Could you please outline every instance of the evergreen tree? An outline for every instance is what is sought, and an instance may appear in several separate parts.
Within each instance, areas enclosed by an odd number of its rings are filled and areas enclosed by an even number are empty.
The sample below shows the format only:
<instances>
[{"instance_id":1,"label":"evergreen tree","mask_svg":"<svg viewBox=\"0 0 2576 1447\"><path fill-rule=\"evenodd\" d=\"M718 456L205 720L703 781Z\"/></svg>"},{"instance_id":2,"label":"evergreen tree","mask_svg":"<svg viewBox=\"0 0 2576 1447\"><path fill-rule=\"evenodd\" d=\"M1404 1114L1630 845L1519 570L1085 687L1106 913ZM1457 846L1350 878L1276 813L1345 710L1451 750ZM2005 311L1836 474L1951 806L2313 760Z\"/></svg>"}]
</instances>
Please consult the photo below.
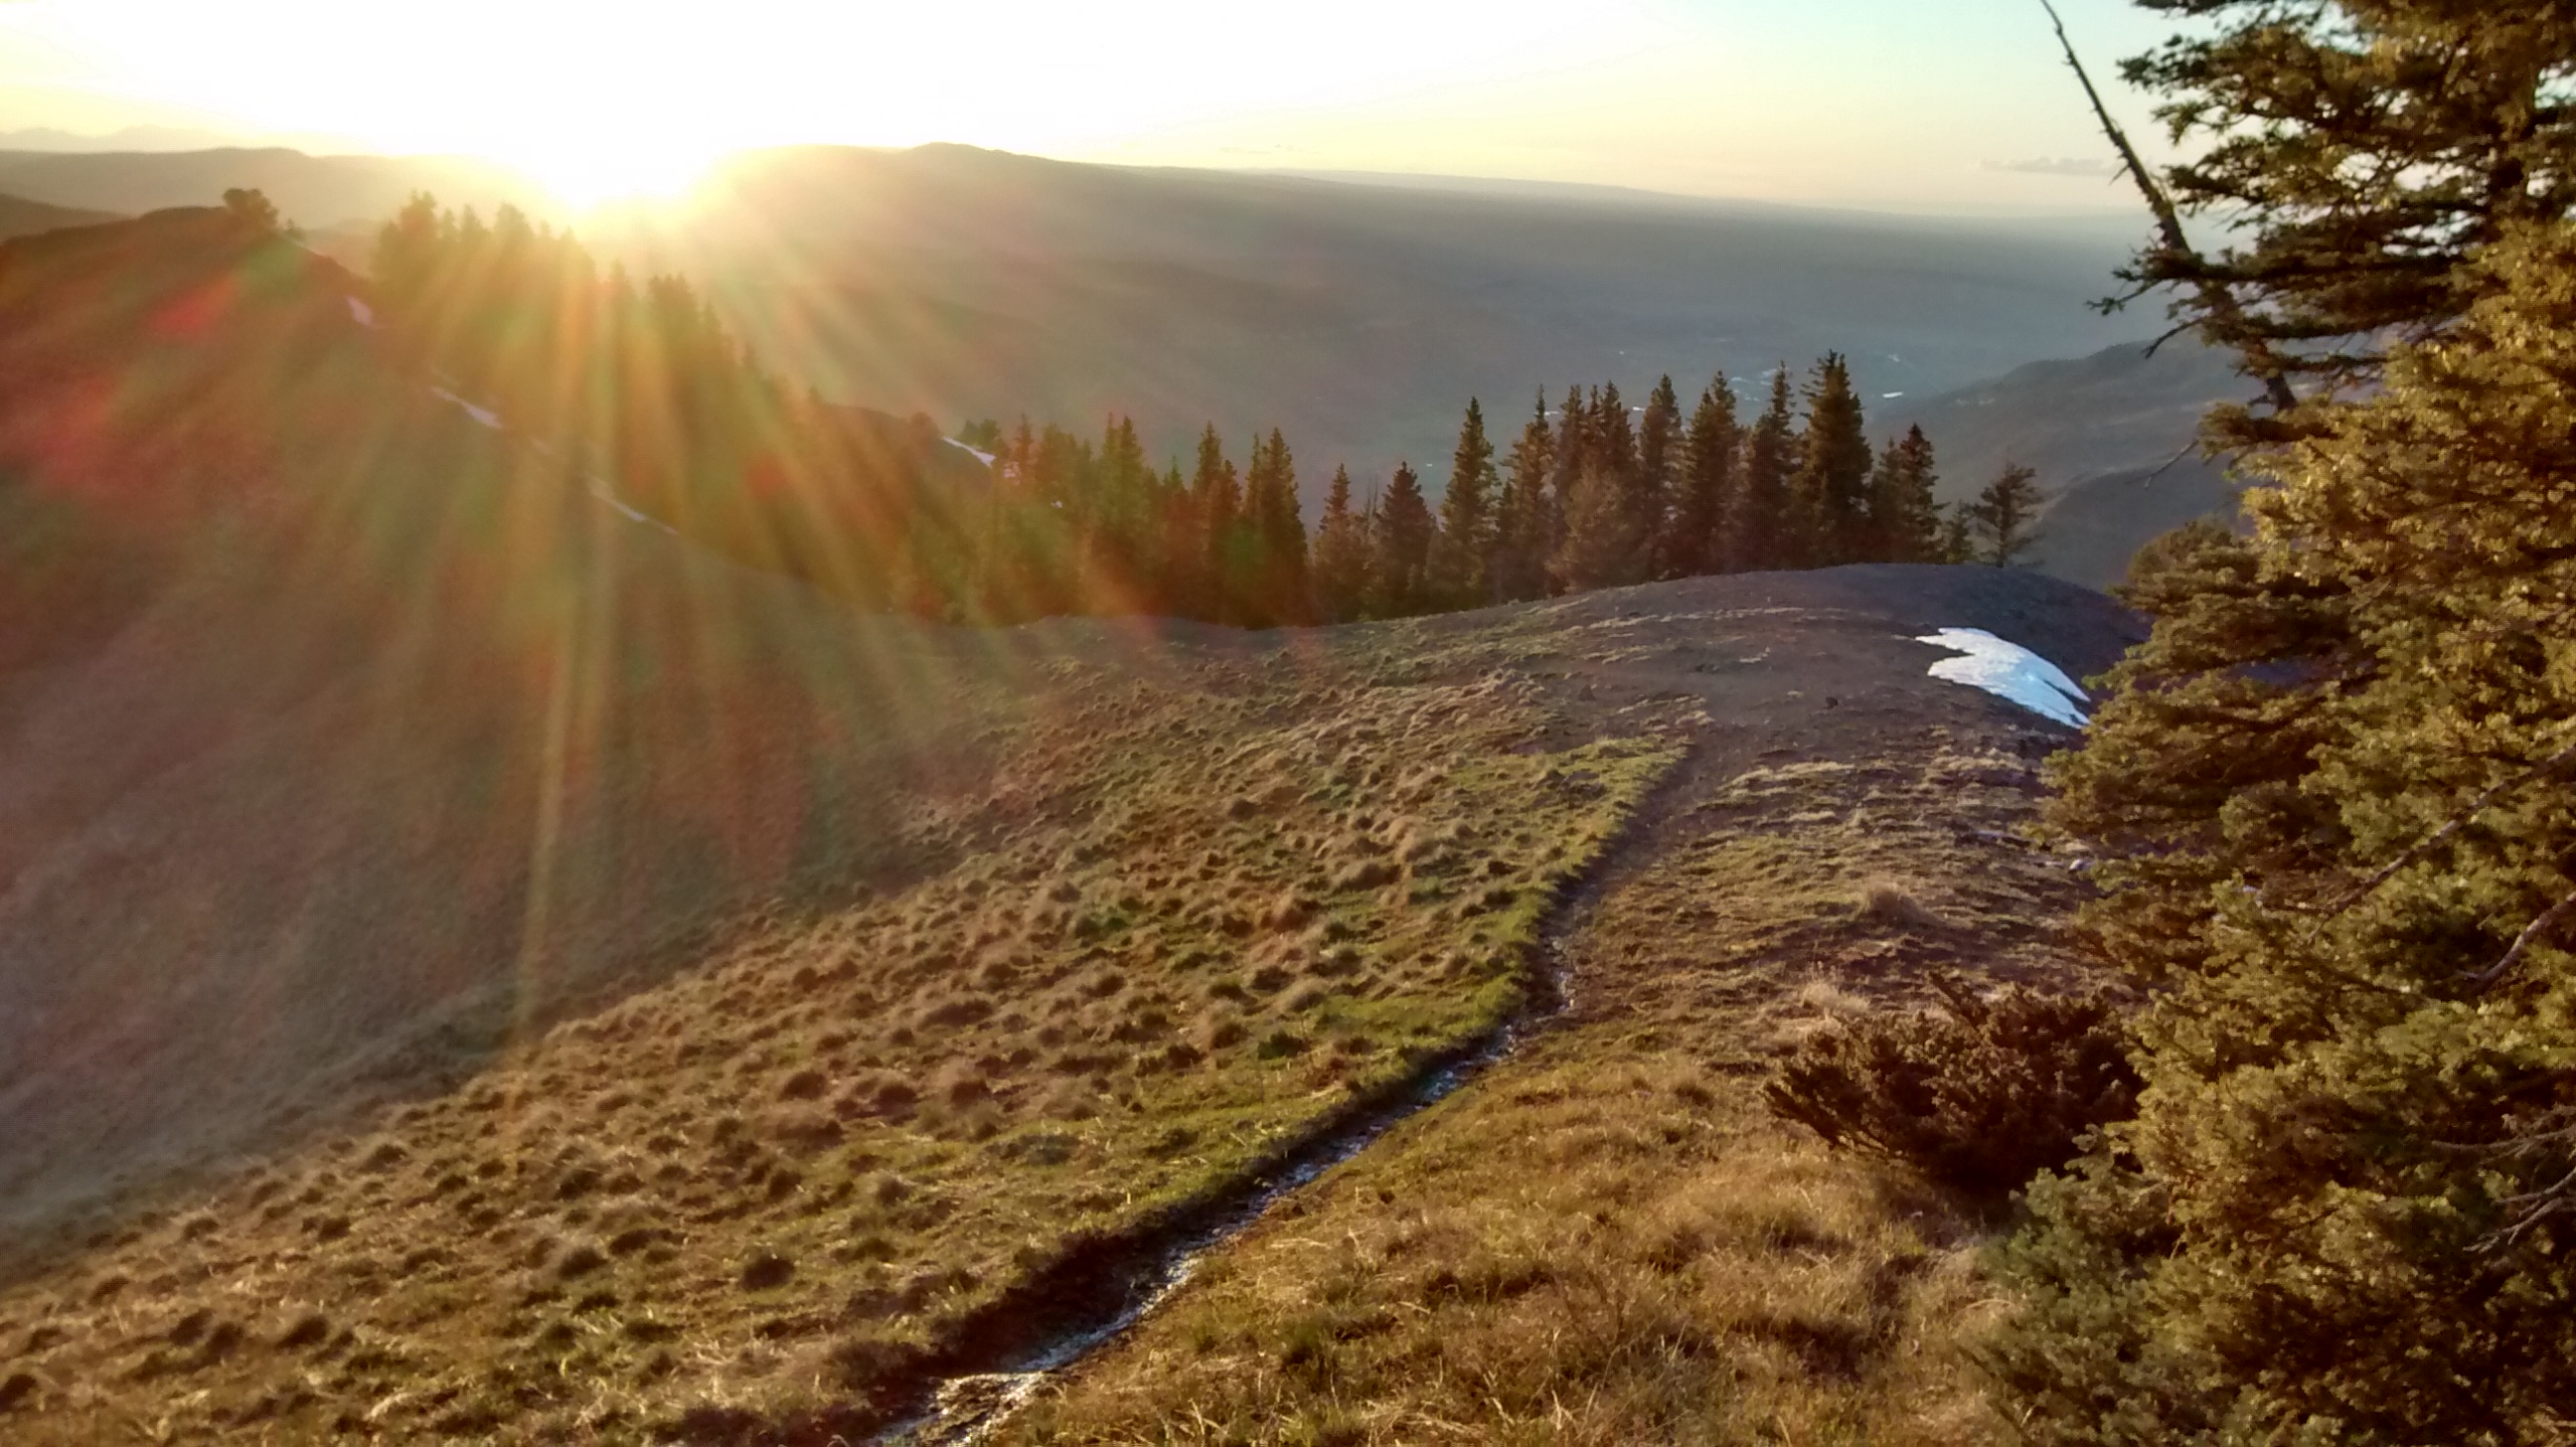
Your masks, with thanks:
<instances>
[{"instance_id":1,"label":"evergreen tree","mask_svg":"<svg viewBox=\"0 0 2576 1447\"><path fill-rule=\"evenodd\" d=\"M2023 1439L2044 1445L2173 1441L2545 1444L2576 1417L2576 862L2576 648L2576 509L2576 229L2561 221L2513 230L2478 262L2470 311L2390 353L2379 394L2315 416L2307 438L2254 464L2274 485L2249 492L2255 536L2197 526L2143 554L2127 596L2156 619L2151 639L2116 671L2081 753L2058 766L2054 822L2103 861L2084 936L2152 993L2139 1029L2140 1111L2074 1172L2033 1183L2029 1226L2007 1256L2024 1305L1991 1357Z\"/></svg>"},{"instance_id":2,"label":"evergreen tree","mask_svg":"<svg viewBox=\"0 0 2576 1447\"><path fill-rule=\"evenodd\" d=\"M1982 490L1966 515L1977 539L1977 559L1995 567L2015 566L2033 544L2036 519L2045 499L2033 469L2008 462L1999 476Z\"/></svg>"},{"instance_id":3,"label":"evergreen tree","mask_svg":"<svg viewBox=\"0 0 2576 1447\"><path fill-rule=\"evenodd\" d=\"M1689 421L1670 521L1659 552L1661 572L1667 576L1696 576L1722 571L1727 566L1725 524L1741 440L1734 395L1722 370L1702 393Z\"/></svg>"},{"instance_id":4,"label":"evergreen tree","mask_svg":"<svg viewBox=\"0 0 2576 1447\"><path fill-rule=\"evenodd\" d=\"M1244 612L1243 587L1250 551L1238 475L1212 422L1208 423L1200 438L1191 486L1192 508L1203 534L1194 541L1201 550L1194 562L1197 575L1192 616L1227 624L1240 622Z\"/></svg>"},{"instance_id":5,"label":"evergreen tree","mask_svg":"<svg viewBox=\"0 0 2576 1447\"><path fill-rule=\"evenodd\" d=\"M1269 627L1306 621L1307 542L1297 494L1293 461L1283 434L1275 427L1265 442L1256 442L1247 478L1245 499L1246 523L1250 536L1250 561L1247 571L1247 615L1251 626Z\"/></svg>"},{"instance_id":6,"label":"evergreen tree","mask_svg":"<svg viewBox=\"0 0 2576 1447\"><path fill-rule=\"evenodd\" d=\"M1496 478L1493 448L1486 435L1480 401L1471 397L1453 456L1452 471L1440 509L1441 526L1431 563L1431 586L1437 606L1450 609L1477 608L1490 601L1489 571L1497 535L1493 513Z\"/></svg>"},{"instance_id":7,"label":"evergreen tree","mask_svg":"<svg viewBox=\"0 0 2576 1447\"><path fill-rule=\"evenodd\" d=\"M1644 540L1639 534L1630 485L1613 471L1597 462L1586 467L1577 483L1553 568L1560 590L1570 592L1629 585L1643 580L1646 562Z\"/></svg>"},{"instance_id":8,"label":"evergreen tree","mask_svg":"<svg viewBox=\"0 0 2576 1447\"><path fill-rule=\"evenodd\" d=\"M1541 598L1546 594L1547 564L1555 544L1555 509L1549 484L1556 449L1543 391L1537 398L1534 414L1515 443L1496 511L1496 544L1490 571L1494 595L1499 601L1512 602Z\"/></svg>"},{"instance_id":9,"label":"evergreen tree","mask_svg":"<svg viewBox=\"0 0 2576 1447\"><path fill-rule=\"evenodd\" d=\"M1817 363L1804 390L1807 418L1792 489L1799 542L1795 549L1798 561L1809 566L1826 566L1866 557L1870 550L1867 528L1868 485L1873 459L1866 435L1861 405L1842 356L1830 353Z\"/></svg>"},{"instance_id":10,"label":"evergreen tree","mask_svg":"<svg viewBox=\"0 0 2576 1447\"><path fill-rule=\"evenodd\" d=\"M1346 467L1336 467L1314 543L1313 570L1317 612L1325 623L1344 623L1362 618L1372 591L1374 544L1369 520L1353 508L1352 483Z\"/></svg>"},{"instance_id":11,"label":"evergreen tree","mask_svg":"<svg viewBox=\"0 0 2576 1447\"><path fill-rule=\"evenodd\" d=\"M1626 496L1633 497L1639 465L1636 430L1628 407L1615 383L1606 383L1591 395L1590 453L1586 461L1606 472ZM1628 507L1633 518L1634 504L1622 504Z\"/></svg>"},{"instance_id":12,"label":"evergreen tree","mask_svg":"<svg viewBox=\"0 0 2576 1447\"><path fill-rule=\"evenodd\" d=\"M1371 611L1378 617L1409 617L1433 608L1426 571L1438 526L1409 464L1400 463L1388 488L1375 507L1373 578L1375 597Z\"/></svg>"},{"instance_id":13,"label":"evergreen tree","mask_svg":"<svg viewBox=\"0 0 2576 1447\"><path fill-rule=\"evenodd\" d=\"M1677 394L1670 375L1663 375L1653 389L1641 417L1638 435L1638 466L1629 489L1631 525L1641 539L1647 560L1644 570L1649 577L1678 575L1665 572L1663 565L1671 549L1665 534L1684 457L1684 437Z\"/></svg>"},{"instance_id":14,"label":"evergreen tree","mask_svg":"<svg viewBox=\"0 0 2576 1447\"><path fill-rule=\"evenodd\" d=\"M1593 464L1599 454L1594 409L1586 403L1581 388L1569 386L1558 414L1555 446L1550 477L1550 491L1557 534L1549 539L1548 558L1561 540L1562 521L1569 512L1572 495L1584 467Z\"/></svg>"},{"instance_id":15,"label":"evergreen tree","mask_svg":"<svg viewBox=\"0 0 2576 1447\"><path fill-rule=\"evenodd\" d=\"M1942 514L1935 496L1937 473L1932 445L1918 424L1901 439L1892 440L1881 454L1869 485L1866 561L1944 562L1941 536Z\"/></svg>"},{"instance_id":16,"label":"evergreen tree","mask_svg":"<svg viewBox=\"0 0 2576 1447\"><path fill-rule=\"evenodd\" d=\"M1794 566L1790 480L1795 463L1796 441L1787 366L1773 371L1769 403L1748 432L1742 470L1742 482L1727 520L1728 567L1733 571L1765 570Z\"/></svg>"}]
</instances>

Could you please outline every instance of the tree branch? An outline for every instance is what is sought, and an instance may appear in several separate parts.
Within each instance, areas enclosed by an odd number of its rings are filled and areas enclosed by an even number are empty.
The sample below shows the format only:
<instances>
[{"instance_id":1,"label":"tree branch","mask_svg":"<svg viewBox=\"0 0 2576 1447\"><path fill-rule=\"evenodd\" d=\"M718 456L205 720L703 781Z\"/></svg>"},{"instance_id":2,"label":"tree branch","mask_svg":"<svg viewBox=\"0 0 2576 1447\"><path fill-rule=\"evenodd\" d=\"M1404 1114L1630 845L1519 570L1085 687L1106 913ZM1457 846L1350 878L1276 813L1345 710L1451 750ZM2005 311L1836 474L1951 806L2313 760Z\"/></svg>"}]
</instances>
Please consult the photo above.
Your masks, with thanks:
<instances>
[{"instance_id":1,"label":"tree branch","mask_svg":"<svg viewBox=\"0 0 2576 1447\"><path fill-rule=\"evenodd\" d=\"M2050 19L2068 64L2077 76L2105 134L2121 158L2124 169L2136 183L2156 221L2166 253L2205 271L2209 265L2190 244L2175 204L2156 179L2110 112L2075 50L2053 0L2039 0ZM2225 335L2224 342L2244 356L2249 372L2264 386L2266 400L2277 415L2295 409L2298 399L2286 380L2286 369L2267 343L2253 333L2235 296L2223 285L2202 275L2195 282L2202 306Z\"/></svg>"},{"instance_id":2,"label":"tree branch","mask_svg":"<svg viewBox=\"0 0 2576 1447\"><path fill-rule=\"evenodd\" d=\"M2469 974L2463 977L2473 988L2484 989L2510 973L2530 947L2549 932L2557 923L2576 912L2576 892L2572 892L2531 921L2518 936L2505 956L2486 970Z\"/></svg>"},{"instance_id":3,"label":"tree branch","mask_svg":"<svg viewBox=\"0 0 2576 1447\"><path fill-rule=\"evenodd\" d=\"M2546 776L2576 758L2576 743L2572 743L2521 773L2495 783L2454 814L2435 831L2367 878L2334 912L2339 915L2366 899L2397 873L2420 860L2449 839L2505 792Z\"/></svg>"}]
</instances>

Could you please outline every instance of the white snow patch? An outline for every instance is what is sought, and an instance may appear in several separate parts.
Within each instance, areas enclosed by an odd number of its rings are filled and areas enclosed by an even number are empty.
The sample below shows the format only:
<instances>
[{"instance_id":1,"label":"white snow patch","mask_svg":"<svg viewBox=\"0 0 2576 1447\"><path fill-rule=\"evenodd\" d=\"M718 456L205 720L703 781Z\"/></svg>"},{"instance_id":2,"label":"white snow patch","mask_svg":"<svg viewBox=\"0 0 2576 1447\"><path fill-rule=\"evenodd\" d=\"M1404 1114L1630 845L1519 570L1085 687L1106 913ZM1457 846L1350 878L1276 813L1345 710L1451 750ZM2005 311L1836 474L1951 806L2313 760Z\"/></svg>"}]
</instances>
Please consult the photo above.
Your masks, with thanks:
<instances>
[{"instance_id":1,"label":"white snow patch","mask_svg":"<svg viewBox=\"0 0 2576 1447\"><path fill-rule=\"evenodd\" d=\"M497 413L471 403L454 393L443 388L432 387L433 394L460 407L476 422L489 429L500 430L503 424Z\"/></svg>"},{"instance_id":2,"label":"white snow patch","mask_svg":"<svg viewBox=\"0 0 2576 1447\"><path fill-rule=\"evenodd\" d=\"M956 438L946 438L948 444L970 454L982 464L988 467L992 466L996 459L994 454L976 448Z\"/></svg>"},{"instance_id":3,"label":"white snow patch","mask_svg":"<svg viewBox=\"0 0 2576 1447\"><path fill-rule=\"evenodd\" d=\"M2089 722L2082 707L2090 698L2061 668L2027 649L1981 629L1949 628L1913 640L1964 655L1935 661L1928 669L1930 676L1984 690L2069 727L2082 728Z\"/></svg>"},{"instance_id":4,"label":"white snow patch","mask_svg":"<svg viewBox=\"0 0 2576 1447\"><path fill-rule=\"evenodd\" d=\"M344 298L354 321L363 328L374 329L376 324L372 309L362 300L354 296L348 296Z\"/></svg>"}]
</instances>

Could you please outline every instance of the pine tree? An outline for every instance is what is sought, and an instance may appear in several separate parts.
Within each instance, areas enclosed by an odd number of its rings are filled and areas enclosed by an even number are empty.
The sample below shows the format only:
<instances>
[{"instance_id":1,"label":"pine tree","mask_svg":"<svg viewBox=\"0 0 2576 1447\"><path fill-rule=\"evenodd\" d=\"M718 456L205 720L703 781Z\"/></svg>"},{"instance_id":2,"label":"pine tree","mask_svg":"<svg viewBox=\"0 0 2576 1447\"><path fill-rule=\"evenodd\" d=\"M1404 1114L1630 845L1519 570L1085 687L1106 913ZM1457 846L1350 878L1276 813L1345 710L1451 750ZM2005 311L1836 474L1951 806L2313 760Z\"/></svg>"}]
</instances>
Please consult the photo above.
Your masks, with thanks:
<instances>
[{"instance_id":1,"label":"pine tree","mask_svg":"<svg viewBox=\"0 0 2576 1447\"><path fill-rule=\"evenodd\" d=\"M1639 464L1636 430L1628 407L1614 382L1605 384L1591 395L1590 454L1586 461L1607 473L1626 496L1633 496Z\"/></svg>"},{"instance_id":2,"label":"pine tree","mask_svg":"<svg viewBox=\"0 0 2576 1447\"><path fill-rule=\"evenodd\" d=\"M1559 410L1549 488L1558 535L1549 538L1549 558L1560 541L1563 520L1570 510L1571 498L1584 467L1593 464L1599 455L1594 409L1586 403L1580 387L1569 387Z\"/></svg>"},{"instance_id":3,"label":"pine tree","mask_svg":"<svg viewBox=\"0 0 2576 1447\"><path fill-rule=\"evenodd\" d=\"M1576 486L1552 569L1561 592L1577 592L1642 582L1645 571L1644 539L1639 536L1631 488L1625 480L1602 464L1587 465Z\"/></svg>"},{"instance_id":4,"label":"pine tree","mask_svg":"<svg viewBox=\"0 0 2576 1447\"><path fill-rule=\"evenodd\" d=\"M1792 491L1800 541L1794 552L1805 566L1828 566L1865 557L1870 550L1866 523L1868 483L1873 460L1859 400L1843 357L1831 352L1817 363L1804 390L1807 415Z\"/></svg>"},{"instance_id":5,"label":"pine tree","mask_svg":"<svg viewBox=\"0 0 2576 1447\"><path fill-rule=\"evenodd\" d=\"M1235 465L1225 455L1222 439L1211 422L1201 433L1191 487L1193 510L1203 530L1196 566L1195 604L1192 616L1221 623L1239 623L1244 613L1244 575L1249 565L1249 537L1244 525L1241 491Z\"/></svg>"},{"instance_id":6,"label":"pine tree","mask_svg":"<svg viewBox=\"0 0 2576 1447\"><path fill-rule=\"evenodd\" d=\"M1653 389L1641 417L1638 438L1638 465L1629 489L1630 524L1641 540L1647 561L1644 570L1648 576L1675 576L1663 567L1670 550L1666 534L1684 456L1682 421L1676 392L1670 375L1663 375Z\"/></svg>"},{"instance_id":7,"label":"pine tree","mask_svg":"<svg viewBox=\"0 0 2576 1447\"><path fill-rule=\"evenodd\" d=\"M1307 579L1307 542L1297 494L1293 459L1282 433L1275 427L1264 442L1256 442L1248 474L1244 503L1250 542L1246 584L1247 618L1251 626L1269 627L1306 621Z\"/></svg>"},{"instance_id":8,"label":"pine tree","mask_svg":"<svg viewBox=\"0 0 2576 1447\"><path fill-rule=\"evenodd\" d=\"M1317 614L1327 623L1346 623L1363 617L1371 594L1374 545L1369 520L1353 508L1352 483L1346 467L1337 467L1330 486L1313 548L1313 572Z\"/></svg>"},{"instance_id":9,"label":"pine tree","mask_svg":"<svg viewBox=\"0 0 2576 1447\"><path fill-rule=\"evenodd\" d=\"M1543 391L1537 398L1534 414L1515 443L1496 510L1496 542L1490 573L1496 600L1511 603L1544 597L1546 593L1547 563L1555 544L1555 510L1549 483L1556 449Z\"/></svg>"},{"instance_id":10,"label":"pine tree","mask_svg":"<svg viewBox=\"0 0 2576 1447\"><path fill-rule=\"evenodd\" d=\"M1722 370L1702 393L1689 421L1671 518L1659 555L1664 576L1695 576L1723 571L1727 564L1725 526L1741 438L1733 393Z\"/></svg>"},{"instance_id":11,"label":"pine tree","mask_svg":"<svg viewBox=\"0 0 2576 1447\"><path fill-rule=\"evenodd\" d=\"M1795 463L1796 440L1787 366L1783 364L1773 373L1769 403L1747 434L1740 489L1727 520L1727 557L1730 571L1768 570L1794 566L1790 480Z\"/></svg>"},{"instance_id":12,"label":"pine tree","mask_svg":"<svg viewBox=\"0 0 2576 1447\"><path fill-rule=\"evenodd\" d=\"M1377 617L1404 617L1432 610L1427 568L1438 525L1420 488L1418 478L1409 465L1400 462L1387 490L1376 506L1373 570L1376 597L1371 609Z\"/></svg>"},{"instance_id":13,"label":"pine tree","mask_svg":"<svg viewBox=\"0 0 2576 1447\"><path fill-rule=\"evenodd\" d=\"M2045 499L2033 469L2008 462L1999 476L1982 490L1966 514L1976 535L1978 560L1997 567L2015 566L2033 544L2036 519Z\"/></svg>"},{"instance_id":14,"label":"pine tree","mask_svg":"<svg viewBox=\"0 0 2576 1447\"><path fill-rule=\"evenodd\" d=\"M1944 562L1941 538L1941 510L1935 496L1937 473L1932 445L1918 424L1902 438L1891 441L1881 454L1869 486L1866 560L1894 562Z\"/></svg>"},{"instance_id":15,"label":"pine tree","mask_svg":"<svg viewBox=\"0 0 2576 1447\"><path fill-rule=\"evenodd\" d=\"M2576 1411L2576 903L2576 628L2576 395L2576 228L2561 220L2508 233L2476 265L2471 310L2390 351L2381 392L2322 414L2299 444L2256 459L2255 536L2197 526L2142 554L2128 598L2155 618L2152 637L2115 672L2082 751L2057 767L2053 823L2102 861L2083 931L2110 963L2146 986L2139 1113L2075 1171L2032 1184L2030 1221L2005 1258L2022 1305L1990 1357L2022 1437L2043 1447L2111 1442L2548 1443Z\"/></svg>"},{"instance_id":16,"label":"pine tree","mask_svg":"<svg viewBox=\"0 0 2576 1447\"><path fill-rule=\"evenodd\" d=\"M1440 506L1441 529L1431 562L1431 587L1436 606L1447 609L1477 608L1490 601L1489 571L1496 540L1493 493L1496 483L1493 448L1486 435L1480 401L1471 397L1453 456L1451 475Z\"/></svg>"}]
</instances>

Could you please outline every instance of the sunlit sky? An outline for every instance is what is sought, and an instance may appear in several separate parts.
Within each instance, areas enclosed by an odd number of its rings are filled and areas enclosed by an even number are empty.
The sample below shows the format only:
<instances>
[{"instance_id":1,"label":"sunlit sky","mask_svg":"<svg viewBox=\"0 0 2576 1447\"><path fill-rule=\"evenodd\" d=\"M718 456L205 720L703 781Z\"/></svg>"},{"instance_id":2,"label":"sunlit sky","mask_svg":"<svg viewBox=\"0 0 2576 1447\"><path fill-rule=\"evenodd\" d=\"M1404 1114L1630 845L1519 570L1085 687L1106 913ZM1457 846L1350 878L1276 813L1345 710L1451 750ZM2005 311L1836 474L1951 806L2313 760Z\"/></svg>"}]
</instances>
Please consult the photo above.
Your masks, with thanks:
<instances>
[{"instance_id":1,"label":"sunlit sky","mask_svg":"<svg viewBox=\"0 0 2576 1447\"><path fill-rule=\"evenodd\" d=\"M955 141L1068 159L1201 166L1385 171L1626 185L1670 192L1922 211L2082 211L2132 205L2100 164L2107 155L2035 0L1305 0L1292 4L1182 0L941 0L899 5L778 0L447 0L423 6L368 0L0 0L0 132L45 128L93 134L147 124L328 149L481 154L523 167L575 203L679 187L723 151L799 141L893 146ZM2158 21L2118 0L2064 0L2060 7L2100 78L2160 35ZM2129 96L2120 107L2144 131L2145 105Z\"/></svg>"}]
</instances>

